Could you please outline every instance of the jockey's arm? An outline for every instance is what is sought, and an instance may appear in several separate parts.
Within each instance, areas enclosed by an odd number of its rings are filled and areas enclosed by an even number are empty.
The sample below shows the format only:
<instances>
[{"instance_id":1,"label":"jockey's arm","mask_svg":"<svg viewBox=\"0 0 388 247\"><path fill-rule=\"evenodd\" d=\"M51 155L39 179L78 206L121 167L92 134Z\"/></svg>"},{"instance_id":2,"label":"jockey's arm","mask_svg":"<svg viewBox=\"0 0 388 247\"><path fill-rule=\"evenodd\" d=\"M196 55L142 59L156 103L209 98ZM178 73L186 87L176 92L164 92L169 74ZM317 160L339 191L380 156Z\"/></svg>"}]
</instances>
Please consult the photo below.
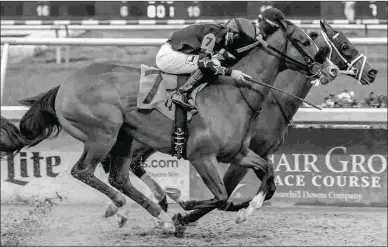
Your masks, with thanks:
<instances>
[{"instance_id":1,"label":"jockey's arm","mask_svg":"<svg viewBox=\"0 0 388 247\"><path fill-rule=\"evenodd\" d=\"M225 33L221 30L217 28L211 28L205 25L204 28L204 32L198 35L198 39L201 40L200 52L199 53L198 68L203 71L215 75L220 75L218 74L226 75L230 76L232 71L231 69L222 66L218 60L224 55L225 50L223 48L223 53L216 55L214 53L215 48L219 47L223 47L222 43L224 39Z\"/></svg>"},{"instance_id":2,"label":"jockey's arm","mask_svg":"<svg viewBox=\"0 0 388 247\"><path fill-rule=\"evenodd\" d=\"M203 71L209 73L213 75L225 75L230 76L232 73L232 69L224 67L225 66L218 65L208 57L204 57L206 58L200 59L198 61L198 68Z\"/></svg>"}]
</instances>

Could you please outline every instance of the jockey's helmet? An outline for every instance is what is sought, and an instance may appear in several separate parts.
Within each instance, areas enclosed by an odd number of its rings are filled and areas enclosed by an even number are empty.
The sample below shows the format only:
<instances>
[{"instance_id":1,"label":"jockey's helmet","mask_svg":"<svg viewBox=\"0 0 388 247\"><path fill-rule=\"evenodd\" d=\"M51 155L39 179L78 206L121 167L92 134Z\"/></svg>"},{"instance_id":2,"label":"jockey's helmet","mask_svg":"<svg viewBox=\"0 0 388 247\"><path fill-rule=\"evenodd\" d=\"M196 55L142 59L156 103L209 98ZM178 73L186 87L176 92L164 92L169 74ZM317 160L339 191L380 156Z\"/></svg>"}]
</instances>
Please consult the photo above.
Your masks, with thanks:
<instances>
[{"instance_id":1,"label":"jockey's helmet","mask_svg":"<svg viewBox=\"0 0 388 247\"><path fill-rule=\"evenodd\" d=\"M250 21L244 18L234 18L225 24L228 31L228 35L229 35L228 39L230 40L230 43L234 42L238 40L246 40L251 41L249 40L254 40L256 36L256 28L254 24Z\"/></svg>"},{"instance_id":2,"label":"jockey's helmet","mask_svg":"<svg viewBox=\"0 0 388 247\"><path fill-rule=\"evenodd\" d=\"M265 10L260 14L259 13L258 19L259 23L263 23L272 27L279 27L279 25L275 22L278 21L282 21L286 20L286 19L284 15L279 9L275 8L269 8Z\"/></svg>"}]
</instances>

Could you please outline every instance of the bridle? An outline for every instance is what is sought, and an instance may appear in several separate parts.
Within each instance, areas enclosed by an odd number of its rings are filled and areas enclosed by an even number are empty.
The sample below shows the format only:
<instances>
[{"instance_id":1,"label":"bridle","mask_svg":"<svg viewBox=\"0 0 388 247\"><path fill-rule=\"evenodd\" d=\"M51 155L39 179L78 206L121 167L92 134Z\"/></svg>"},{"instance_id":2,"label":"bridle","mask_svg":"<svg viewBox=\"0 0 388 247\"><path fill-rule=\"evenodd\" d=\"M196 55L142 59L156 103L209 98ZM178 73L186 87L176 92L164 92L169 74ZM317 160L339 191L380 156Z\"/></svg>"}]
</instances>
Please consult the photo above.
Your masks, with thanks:
<instances>
[{"instance_id":1,"label":"bridle","mask_svg":"<svg viewBox=\"0 0 388 247\"><path fill-rule=\"evenodd\" d=\"M264 40L260 37L256 36L256 41L253 43L240 48L235 51L237 54L245 52L252 49L257 46L260 45L275 52L284 60L288 59L292 63L298 67L302 70L306 72L309 77L320 79L323 75L320 64L313 62L313 60L299 45L297 40L291 37L296 29L296 25L290 34L283 25L280 25L283 31L287 34L286 36L287 42L285 46L283 53L277 49L269 44ZM286 55L285 52L287 48L288 41L290 41L294 46L303 56L307 64L304 64ZM296 96L286 92L277 88L249 78L245 78L245 79L257 84L261 84L262 85L276 90L286 94L293 97L314 107L321 110L321 108ZM280 109L288 124L291 124L292 122L286 115L276 98L275 95L273 95L280 108ZM242 30L241 25L237 24L238 28L239 28L241 33L245 33ZM255 110L247 102L252 111L255 112ZM236 23L239 22L235 19ZM244 100L245 98L243 94Z\"/></svg>"},{"instance_id":2,"label":"bridle","mask_svg":"<svg viewBox=\"0 0 388 247\"><path fill-rule=\"evenodd\" d=\"M313 60L299 45L297 40L292 37L292 36L296 29L296 25L292 31L293 32L288 33L286 28L281 23L280 28L281 26L282 31L286 33L286 37L287 41L284 52L282 52L266 42L265 40L260 37L260 35L256 37L256 41L253 43L246 46L240 48L236 50L237 54L247 51L259 45L261 45L266 48L271 50L278 54L284 61L286 64L285 59L290 61L287 61L293 64L300 69L298 71L305 71L307 76L319 79L324 75L321 70L321 65ZM305 60L306 64L304 64L292 58L285 54L285 52L287 49L288 41L291 42L294 47L298 50ZM241 28L240 24L236 24L240 32L244 33ZM235 23L238 23L237 19Z\"/></svg>"},{"instance_id":3,"label":"bridle","mask_svg":"<svg viewBox=\"0 0 388 247\"><path fill-rule=\"evenodd\" d=\"M325 32L321 31L321 33L326 43L330 49L329 57L332 58L332 53L333 49L336 51L339 56L347 66L347 70L340 70L339 73L340 73L353 76L357 81L361 83L362 72L363 72L366 62L367 58L365 55L361 54L354 59L350 61L349 61L345 58L342 55L334 44L331 40L331 39L334 40L338 37L339 33L337 33L330 39L327 34ZM362 65L360 69L355 68L354 65L359 59L363 59ZM366 81L367 85L368 84L370 82Z\"/></svg>"},{"instance_id":4,"label":"bridle","mask_svg":"<svg viewBox=\"0 0 388 247\"><path fill-rule=\"evenodd\" d=\"M301 70L306 72L308 77L319 79L324 75L321 70L321 66L318 62L313 62L313 60L299 45L297 40L292 37L293 33L294 33L296 29L295 25L292 32L288 33L286 29L283 25L279 25L286 34L287 43L286 44L283 53L268 43L263 39L259 36L256 36L256 41L253 43L246 46L240 48L236 50L237 54L245 52L252 49L257 46L260 45L275 52L284 60L284 64L286 63L285 60L289 60L290 64L291 62ZM290 41L295 48L300 52L307 64L304 64L286 55L285 52L287 49L288 41ZM279 107L281 113L286 121L287 127L293 123L292 117L291 120L284 111L280 103L276 97L272 90L270 90L276 103ZM298 97L290 95L309 104L319 109L319 108L310 103L303 100ZM240 25L238 23L237 25L241 33L243 33ZM277 91L282 91L281 89ZM238 22L236 19L237 24Z\"/></svg>"}]
</instances>

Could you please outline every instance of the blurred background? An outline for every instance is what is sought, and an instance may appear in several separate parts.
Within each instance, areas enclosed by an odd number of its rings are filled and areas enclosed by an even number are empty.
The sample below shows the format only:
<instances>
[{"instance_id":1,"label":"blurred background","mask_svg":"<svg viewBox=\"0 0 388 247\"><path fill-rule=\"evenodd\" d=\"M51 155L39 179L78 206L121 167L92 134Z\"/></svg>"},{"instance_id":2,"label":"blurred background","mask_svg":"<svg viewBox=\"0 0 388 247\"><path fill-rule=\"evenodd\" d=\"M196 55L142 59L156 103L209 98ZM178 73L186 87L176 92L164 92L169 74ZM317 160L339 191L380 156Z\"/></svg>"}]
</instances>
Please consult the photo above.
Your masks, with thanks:
<instances>
[{"instance_id":1,"label":"blurred background","mask_svg":"<svg viewBox=\"0 0 388 247\"><path fill-rule=\"evenodd\" d=\"M210 21L223 22L229 18L240 17L256 20L259 13L268 7L275 7L281 10L287 18L293 21L308 32L319 30L319 19L327 20L331 24L337 25L336 29L343 31L348 38L379 37L387 37L387 2L382 1L221 1L25 1L1 1L1 38L33 38L44 39L65 37L74 39L87 38L103 39L108 38L167 38L173 30L198 21ZM2 105L19 105L18 99L38 94L63 82L74 71L93 62L100 61L109 61L138 67L141 63L155 65L155 56L160 46L91 46L87 45L71 46L31 45L16 46L10 45L7 62L2 62L2 66L6 65L4 80ZM379 70L378 77L372 85L362 86L352 78L340 76L333 82L325 86L313 87L306 99L325 107L386 107L387 97L387 46L383 45L356 45L357 49L368 57L368 61Z\"/></svg>"}]
</instances>

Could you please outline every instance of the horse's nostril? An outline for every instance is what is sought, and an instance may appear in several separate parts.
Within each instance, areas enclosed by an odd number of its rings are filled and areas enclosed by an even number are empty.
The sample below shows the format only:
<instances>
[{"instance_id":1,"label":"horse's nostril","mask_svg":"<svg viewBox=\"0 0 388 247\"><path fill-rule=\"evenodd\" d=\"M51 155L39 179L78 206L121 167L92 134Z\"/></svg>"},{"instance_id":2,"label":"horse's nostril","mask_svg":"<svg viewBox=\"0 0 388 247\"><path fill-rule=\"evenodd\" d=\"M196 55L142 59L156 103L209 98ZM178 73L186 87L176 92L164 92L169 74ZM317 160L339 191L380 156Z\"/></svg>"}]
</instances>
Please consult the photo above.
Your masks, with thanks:
<instances>
[{"instance_id":1,"label":"horse's nostril","mask_svg":"<svg viewBox=\"0 0 388 247\"><path fill-rule=\"evenodd\" d=\"M368 76L372 78L375 78L378 72L377 70L373 69L372 69L368 72Z\"/></svg>"},{"instance_id":2,"label":"horse's nostril","mask_svg":"<svg viewBox=\"0 0 388 247\"><path fill-rule=\"evenodd\" d=\"M337 76L338 70L338 68L333 68L331 69L331 73L333 76Z\"/></svg>"}]
</instances>

